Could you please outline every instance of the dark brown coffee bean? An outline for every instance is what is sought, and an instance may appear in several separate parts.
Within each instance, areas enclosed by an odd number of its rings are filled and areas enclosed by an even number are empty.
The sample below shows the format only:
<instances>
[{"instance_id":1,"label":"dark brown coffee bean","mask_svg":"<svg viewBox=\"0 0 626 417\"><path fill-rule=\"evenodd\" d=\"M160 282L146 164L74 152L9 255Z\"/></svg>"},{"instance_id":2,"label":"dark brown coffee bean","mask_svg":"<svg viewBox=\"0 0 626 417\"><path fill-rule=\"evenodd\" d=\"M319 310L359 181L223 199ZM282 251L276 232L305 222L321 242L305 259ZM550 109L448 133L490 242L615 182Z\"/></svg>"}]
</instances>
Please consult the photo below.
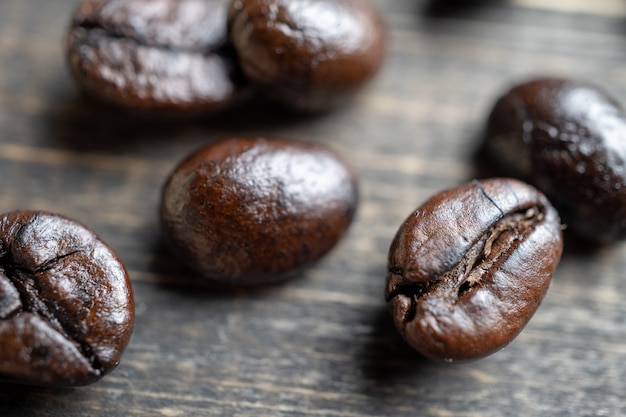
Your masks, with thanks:
<instances>
[{"instance_id":1,"label":"dark brown coffee bean","mask_svg":"<svg viewBox=\"0 0 626 417\"><path fill-rule=\"evenodd\" d=\"M316 261L333 248L349 227L357 206L357 189L355 177L350 169L333 153L320 145L276 139L254 138L234 138L213 143L191 154L174 171L163 188L161 214L164 234L173 251L191 267L211 281L237 285L253 285L282 280L304 267Z\"/></svg>"},{"instance_id":2,"label":"dark brown coffee bean","mask_svg":"<svg viewBox=\"0 0 626 417\"><path fill-rule=\"evenodd\" d=\"M39 385L62 386L84 385L96 381L116 367L130 338L134 323L134 304L129 280L123 264L110 248L85 227L69 219L45 212L19 211L0 216L0 381Z\"/></svg>"},{"instance_id":3,"label":"dark brown coffee bean","mask_svg":"<svg viewBox=\"0 0 626 417\"><path fill-rule=\"evenodd\" d=\"M134 110L196 113L217 110L229 106L244 94L241 81L238 77L233 54L226 44L226 6L214 0L88 0L78 4L70 26L67 42L69 65L78 84L85 91L108 102Z\"/></svg>"},{"instance_id":4,"label":"dark brown coffee bean","mask_svg":"<svg viewBox=\"0 0 626 417\"><path fill-rule=\"evenodd\" d=\"M529 185L512 179L490 179L471 183L437 194L419 208L403 223L391 245L385 293L396 327L409 345L432 360L461 361L478 359L493 353L511 342L532 317L544 297L562 252L562 240L558 215L545 196Z\"/></svg>"},{"instance_id":5,"label":"dark brown coffee bean","mask_svg":"<svg viewBox=\"0 0 626 417\"><path fill-rule=\"evenodd\" d=\"M386 29L379 13L365 0L233 0L229 12L229 35L239 57L245 75L272 95L286 104L300 109L313 110L323 109L352 95L377 73L384 59L386 47Z\"/></svg>"},{"instance_id":6,"label":"dark brown coffee bean","mask_svg":"<svg viewBox=\"0 0 626 417\"><path fill-rule=\"evenodd\" d=\"M535 80L515 86L498 100L493 109L488 122L486 145L487 152L502 174L518 177L534 185L547 195L567 225L567 229L593 240L606 241L626 238L626 117L619 103L591 84L571 80L546 78Z\"/></svg>"}]
</instances>

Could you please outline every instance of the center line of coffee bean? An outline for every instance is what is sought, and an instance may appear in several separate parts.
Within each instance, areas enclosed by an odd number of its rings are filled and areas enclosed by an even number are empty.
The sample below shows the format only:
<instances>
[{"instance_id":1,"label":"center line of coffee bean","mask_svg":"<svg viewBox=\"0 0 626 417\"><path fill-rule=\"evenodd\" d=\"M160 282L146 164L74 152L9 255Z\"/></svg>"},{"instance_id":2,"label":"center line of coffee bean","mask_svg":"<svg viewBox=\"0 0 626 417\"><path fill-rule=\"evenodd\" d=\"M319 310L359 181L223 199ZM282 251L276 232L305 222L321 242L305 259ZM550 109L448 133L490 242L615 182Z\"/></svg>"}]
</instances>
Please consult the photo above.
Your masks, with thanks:
<instances>
[{"instance_id":1,"label":"center line of coffee bean","mask_svg":"<svg viewBox=\"0 0 626 417\"><path fill-rule=\"evenodd\" d=\"M63 255L58 256L45 262L34 270L15 266L10 253L6 252L0 254L0 291L0 319L8 320L22 312L35 314L47 322L50 327L64 338L74 344L91 365L94 370L99 373L101 369L101 364L90 345L79 338L63 326L63 321L56 318L54 305L50 305L50 301L40 296L40 290L37 284L38 279L34 275L44 273L61 260L80 253L79 249ZM7 304L3 303L6 298Z\"/></svg>"},{"instance_id":2,"label":"center line of coffee bean","mask_svg":"<svg viewBox=\"0 0 626 417\"><path fill-rule=\"evenodd\" d=\"M491 274L498 269L498 265L504 262L512 251L528 236L535 226L543 220L545 215L541 207L529 207L506 215L496 223L472 245L457 265L445 273L434 277L428 282L413 282L400 284L387 296L387 301L397 296L405 296L412 302L405 316L405 322L411 321L415 315L417 305L421 299L444 298L450 298L452 302L455 302L474 287L480 285L484 280L489 279ZM405 277L408 271L403 271L396 268L391 273Z\"/></svg>"}]
</instances>

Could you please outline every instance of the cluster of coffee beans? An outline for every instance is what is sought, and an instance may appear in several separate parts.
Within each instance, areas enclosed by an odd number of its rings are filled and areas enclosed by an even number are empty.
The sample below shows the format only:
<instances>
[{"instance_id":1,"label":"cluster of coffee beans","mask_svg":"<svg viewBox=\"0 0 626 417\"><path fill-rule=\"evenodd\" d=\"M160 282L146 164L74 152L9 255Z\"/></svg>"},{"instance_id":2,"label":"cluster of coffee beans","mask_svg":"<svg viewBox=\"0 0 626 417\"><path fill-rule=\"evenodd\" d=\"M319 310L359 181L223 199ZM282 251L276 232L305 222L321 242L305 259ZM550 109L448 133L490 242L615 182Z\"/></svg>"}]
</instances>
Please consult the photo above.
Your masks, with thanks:
<instances>
[{"instance_id":1,"label":"cluster of coffee beans","mask_svg":"<svg viewBox=\"0 0 626 417\"><path fill-rule=\"evenodd\" d=\"M83 90L105 101L134 110L188 114L204 113L226 108L250 96L254 90L297 110L321 110L335 106L354 94L377 73L384 59L386 48L386 30L380 15L366 0L258 0L232 1L228 7L218 0L90 0L81 3L76 10L67 39L70 67L76 80Z\"/></svg>"},{"instance_id":2,"label":"cluster of coffee beans","mask_svg":"<svg viewBox=\"0 0 626 417\"><path fill-rule=\"evenodd\" d=\"M518 178L518 180L499 178L473 182L438 194L419 208L404 222L391 245L385 293L396 327L408 344L430 359L449 361L477 359L493 353L512 341L532 316L542 300L562 252L561 217L568 229L586 240L606 243L626 238L626 115L619 104L596 86L585 82L554 78L540 78L515 86L497 101L488 119L484 147L486 158L499 174Z\"/></svg>"},{"instance_id":3,"label":"cluster of coffee beans","mask_svg":"<svg viewBox=\"0 0 626 417\"><path fill-rule=\"evenodd\" d=\"M571 229L596 240L611 240L626 237L626 146L620 135L626 130L625 117L616 102L589 84L545 78L515 87L497 102L489 119L485 150L507 174L522 179L496 178L473 182L436 194L406 219L391 244L385 296L398 331L410 345L430 359L449 361L479 359L504 347L523 329L543 299L563 250L561 215ZM222 109L245 98L251 86L295 109L324 109L355 93L379 70L385 51L385 30L379 15L365 0L233 0L227 10L221 3L199 0L86 0L78 5L68 33L69 64L76 81L85 91L107 101L132 109L194 113ZM163 231L172 251L206 279L234 285L254 285L283 280L321 258L342 238L352 221L358 204L357 177L341 158L321 145L273 138L234 138L218 141L192 153L175 168L163 187L160 214ZM97 380L116 366L133 330L134 308L129 279L119 258L85 226L52 213L21 211L0 217L0 379L42 385L81 385Z\"/></svg>"},{"instance_id":4,"label":"cluster of coffee beans","mask_svg":"<svg viewBox=\"0 0 626 417\"><path fill-rule=\"evenodd\" d=\"M380 14L365 0L233 0L228 8L222 2L207 0L85 0L76 7L67 36L68 63L77 84L90 95L125 108L153 114L199 114L226 108L250 95L252 87L290 107L302 110L324 110L353 95L379 71L386 50L386 34ZM256 285L284 279L322 257L336 245L353 220L358 201L357 182L353 171L332 151L318 144L272 138L234 138L214 143L189 155L172 173L162 192L161 216L164 234L173 251L206 279L234 285ZM130 282L120 258L89 229L62 216L45 212L19 211L0 217L0 380L39 385L68 386L89 384L99 379L116 367L134 329L134 306Z\"/></svg>"}]
</instances>

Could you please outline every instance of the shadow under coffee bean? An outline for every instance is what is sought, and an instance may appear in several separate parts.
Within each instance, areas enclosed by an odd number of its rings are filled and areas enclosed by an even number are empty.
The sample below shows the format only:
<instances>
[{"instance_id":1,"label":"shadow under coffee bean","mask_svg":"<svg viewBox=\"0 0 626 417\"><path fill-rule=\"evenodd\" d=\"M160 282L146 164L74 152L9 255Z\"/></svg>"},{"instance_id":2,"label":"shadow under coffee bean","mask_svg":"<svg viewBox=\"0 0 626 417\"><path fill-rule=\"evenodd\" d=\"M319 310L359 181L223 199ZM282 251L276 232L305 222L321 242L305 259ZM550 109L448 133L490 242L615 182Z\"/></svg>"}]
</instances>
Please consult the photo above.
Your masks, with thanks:
<instances>
[{"instance_id":1,"label":"shadow under coffee bean","mask_svg":"<svg viewBox=\"0 0 626 417\"><path fill-rule=\"evenodd\" d=\"M479 359L495 352L511 342L533 316L548 289L554 271L560 259L563 247L559 217L544 195L531 186L513 179L488 179L471 183L437 194L409 216L397 232L390 248L385 294L396 327L408 344L430 359L448 361L463 361Z\"/></svg>"},{"instance_id":2,"label":"shadow under coffee bean","mask_svg":"<svg viewBox=\"0 0 626 417\"><path fill-rule=\"evenodd\" d=\"M116 367L130 339L134 324L134 303L129 279L121 261L114 252L91 231L78 223L58 215L35 211L18 211L0 216L0 381L37 385L62 386L85 385L96 381Z\"/></svg>"}]
</instances>

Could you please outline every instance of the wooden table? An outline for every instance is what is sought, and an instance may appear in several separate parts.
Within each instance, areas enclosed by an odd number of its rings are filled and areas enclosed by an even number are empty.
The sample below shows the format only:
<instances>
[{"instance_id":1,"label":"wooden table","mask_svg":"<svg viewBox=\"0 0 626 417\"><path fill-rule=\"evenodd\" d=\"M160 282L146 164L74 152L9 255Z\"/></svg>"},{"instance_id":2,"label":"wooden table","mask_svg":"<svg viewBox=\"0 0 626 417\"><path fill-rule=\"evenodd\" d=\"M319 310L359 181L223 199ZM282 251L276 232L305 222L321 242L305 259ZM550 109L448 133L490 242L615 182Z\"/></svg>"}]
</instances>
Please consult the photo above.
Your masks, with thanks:
<instances>
[{"instance_id":1,"label":"wooden table","mask_svg":"<svg viewBox=\"0 0 626 417\"><path fill-rule=\"evenodd\" d=\"M473 159L488 110L498 94L512 83L536 75L563 75L591 80L607 88L617 99L626 103L626 3L621 0L575 1L505 0L459 7L447 7L418 0L378 0L390 27L392 41L386 66L374 83L352 105L320 117L289 116L261 103L218 117L183 123L158 124L106 111L81 100L64 64L63 37L74 0L1 0L0 11L0 212L29 207L59 212L87 224L118 251L130 271L137 305L136 331L119 367L96 385L72 389L48 389L0 385L0 416L333 416L342 417L365 416L617 416L626 414L626 308L625 245L618 244L595 251L568 246L545 302L520 336L504 350L482 361L458 365L424 362L401 341L386 314L383 293L388 245L403 218L435 192L473 179L478 169ZM240 134L269 135L307 139L329 144L349 159L360 174L362 199L358 215L348 235L328 257L294 281L257 290L211 291L188 285L190 273L170 256L160 240L156 211L162 182L179 159L195 148L216 138Z\"/></svg>"}]
</instances>

